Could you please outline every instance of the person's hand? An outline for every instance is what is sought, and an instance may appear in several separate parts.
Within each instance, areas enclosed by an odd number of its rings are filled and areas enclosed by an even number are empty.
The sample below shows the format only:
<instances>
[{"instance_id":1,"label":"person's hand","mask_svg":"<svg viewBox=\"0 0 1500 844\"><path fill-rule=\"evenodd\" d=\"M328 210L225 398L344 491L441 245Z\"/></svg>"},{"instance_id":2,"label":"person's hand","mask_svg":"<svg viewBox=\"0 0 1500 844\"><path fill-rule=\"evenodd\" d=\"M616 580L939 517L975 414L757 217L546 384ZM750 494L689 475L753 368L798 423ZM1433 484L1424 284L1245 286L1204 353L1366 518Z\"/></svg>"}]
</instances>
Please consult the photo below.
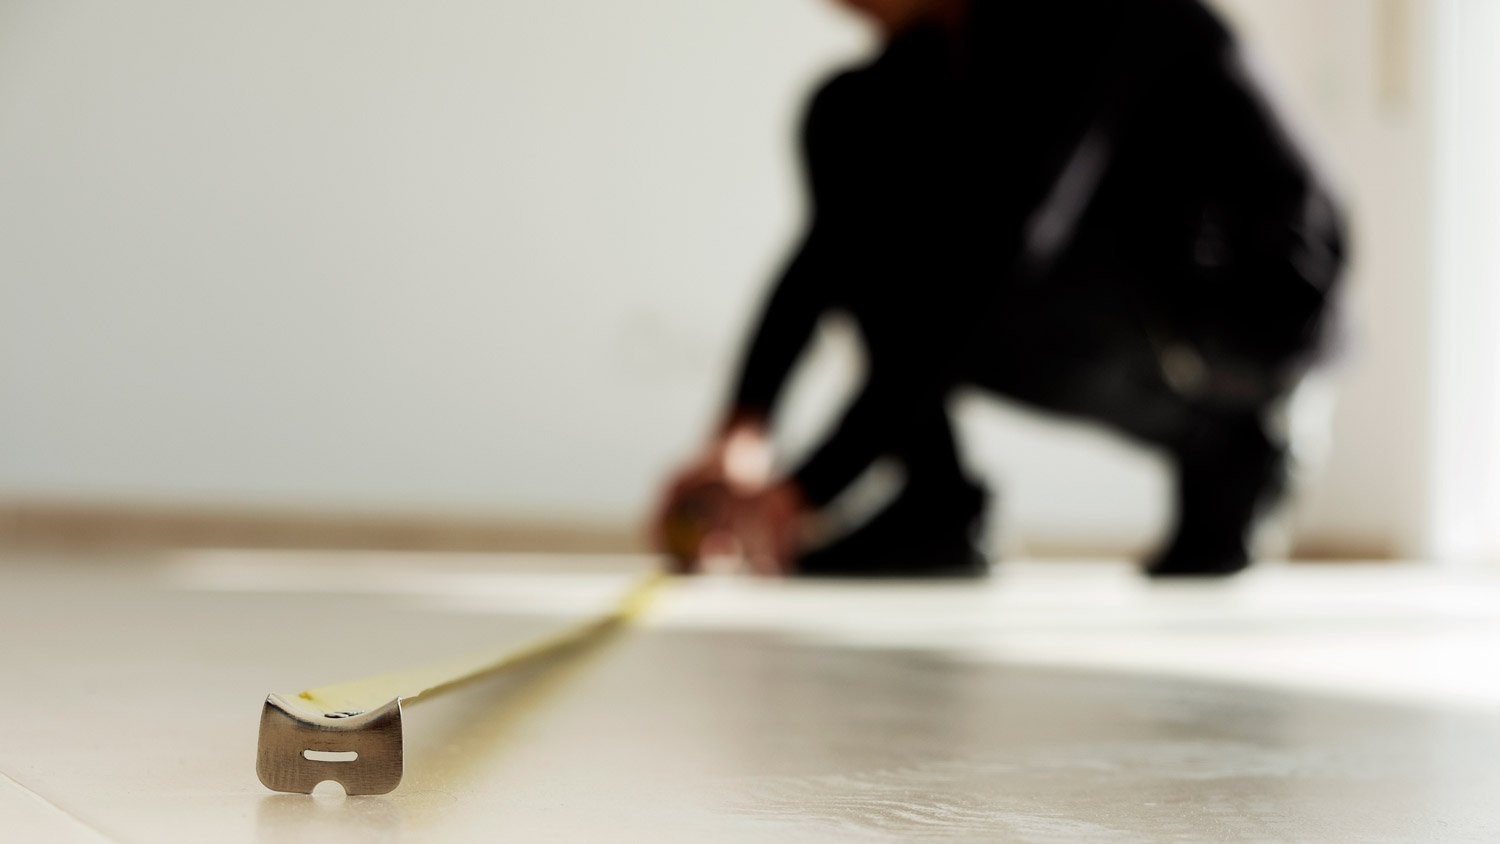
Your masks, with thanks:
<instances>
[{"instance_id":1,"label":"person's hand","mask_svg":"<svg viewBox=\"0 0 1500 844\"><path fill-rule=\"evenodd\" d=\"M768 485L758 491L735 502L732 528L741 550L752 571L762 575L778 576L791 575L808 506L800 490L789 480Z\"/></svg>"},{"instance_id":2,"label":"person's hand","mask_svg":"<svg viewBox=\"0 0 1500 844\"><path fill-rule=\"evenodd\" d=\"M684 468L669 479L650 522L653 546L671 559L674 572L696 571L704 558L713 554L716 546L723 546L730 532L727 486L716 462L701 458Z\"/></svg>"},{"instance_id":3,"label":"person's hand","mask_svg":"<svg viewBox=\"0 0 1500 844\"><path fill-rule=\"evenodd\" d=\"M678 571L697 571L705 558L712 555L733 553L742 503L766 488L771 466L770 445L762 424L748 420L729 425L710 444L704 453L670 478L650 523L653 543L659 550L670 555Z\"/></svg>"}]
</instances>

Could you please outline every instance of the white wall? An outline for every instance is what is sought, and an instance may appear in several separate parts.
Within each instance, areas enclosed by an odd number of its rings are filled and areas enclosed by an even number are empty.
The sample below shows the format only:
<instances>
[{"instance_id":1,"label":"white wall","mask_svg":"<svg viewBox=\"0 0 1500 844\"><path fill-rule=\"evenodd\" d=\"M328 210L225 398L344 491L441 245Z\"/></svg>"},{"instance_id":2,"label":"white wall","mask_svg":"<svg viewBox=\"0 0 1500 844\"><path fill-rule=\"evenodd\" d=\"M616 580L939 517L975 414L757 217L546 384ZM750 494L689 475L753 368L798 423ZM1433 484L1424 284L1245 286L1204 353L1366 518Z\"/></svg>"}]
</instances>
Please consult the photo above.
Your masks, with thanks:
<instances>
[{"instance_id":1,"label":"white wall","mask_svg":"<svg viewBox=\"0 0 1500 844\"><path fill-rule=\"evenodd\" d=\"M1320 546L1382 549L1408 555L1424 552L1430 425L1428 402L1432 359L1429 323L1433 295L1431 201L1434 106L1432 3L1422 0L1234 0L1223 4L1264 58L1293 114L1302 121L1339 182L1353 212L1354 264L1348 286L1351 334L1349 353L1336 374L1339 402L1332 428L1332 446L1321 476L1312 480L1295 514L1301 536Z\"/></svg>"},{"instance_id":2,"label":"white wall","mask_svg":"<svg viewBox=\"0 0 1500 844\"><path fill-rule=\"evenodd\" d=\"M689 450L707 424L752 308L799 222L791 128L808 85L866 44L866 34L817 0L519 2L350 0L213 4L182 0L5 0L0 3L0 496L459 510L628 520L638 515L662 468ZM1425 5L1393 0L1226 0L1336 164L1358 206L1361 261L1353 295L1362 337L1347 373L1332 460L1300 512L1301 531L1312 538L1410 549L1422 527L1427 286ZM1003 507L1016 536L1042 544L1141 543L1163 518L1163 481L1153 459L1080 427L1054 428L992 404L964 411L973 455L1008 485ZM848 350L835 342L800 385L792 440L803 442L851 378ZM1382 22L1406 7L1417 27L1383 36ZM1404 70L1393 42L1414 45Z\"/></svg>"},{"instance_id":3,"label":"white wall","mask_svg":"<svg viewBox=\"0 0 1500 844\"><path fill-rule=\"evenodd\" d=\"M865 37L831 10L808 0L527 3L468 0L423 3L328 0L244 4L165 0L132 3L4 0L0 19L0 494L357 506L407 506L627 517L664 466L700 434L751 305L798 222L790 129L803 90Z\"/></svg>"},{"instance_id":4,"label":"white wall","mask_svg":"<svg viewBox=\"0 0 1500 844\"><path fill-rule=\"evenodd\" d=\"M1500 390L1500 286L1500 71L1500 4L1490 0L1440 0L1440 36L1443 47L1438 68L1442 82L1438 113L1439 145L1435 227L1438 260L1437 293L1432 323L1436 354L1430 404L1435 410L1429 506L1429 544L1444 557L1460 562L1483 560L1500 564Z\"/></svg>"}]
</instances>

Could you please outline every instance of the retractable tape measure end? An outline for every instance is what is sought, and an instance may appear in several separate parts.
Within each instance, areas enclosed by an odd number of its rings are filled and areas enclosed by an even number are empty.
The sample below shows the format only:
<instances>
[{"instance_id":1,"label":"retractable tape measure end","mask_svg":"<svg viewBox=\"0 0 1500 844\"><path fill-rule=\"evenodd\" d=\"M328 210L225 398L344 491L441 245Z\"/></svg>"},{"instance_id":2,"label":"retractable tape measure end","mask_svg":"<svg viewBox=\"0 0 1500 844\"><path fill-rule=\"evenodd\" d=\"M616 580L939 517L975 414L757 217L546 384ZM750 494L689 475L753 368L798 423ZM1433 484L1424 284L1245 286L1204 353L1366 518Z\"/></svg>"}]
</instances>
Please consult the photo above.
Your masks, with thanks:
<instances>
[{"instance_id":1,"label":"retractable tape measure end","mask_svg":"<svg viewBox=\"0 0 1500 844\"><path fill-rule=\"evenodd\" d=\"M349 795L376 795L390 792L400 784L404 773L403 702L432 696L540 657L559 654L597 641L643 613L666 575L657 573L645 577L625 594L614 609L531 645L452 660L396 674L390 674L289 694L270 694L262 708L256 769L260 781L272 791L310 794L321 781L337 781Z\"/></svg>"},{"instance_id":2,"label":"retractable tape measure end","mask_svg":"<svg viewBox=\"0 0 1500 844\"><path fill-rule=\"evenodd\" d=\"M272 791L310 794L320 782L331 780L339 783L349 795L388 794L400 784L404 770L404 758L401 699L397 698L371 711L359 713L326 713L301 706L281 694L268 695L262 711L256 773L263 784ZM354 754L348 761L311 757L307 754Z\"/></svg>"}]
</instances>

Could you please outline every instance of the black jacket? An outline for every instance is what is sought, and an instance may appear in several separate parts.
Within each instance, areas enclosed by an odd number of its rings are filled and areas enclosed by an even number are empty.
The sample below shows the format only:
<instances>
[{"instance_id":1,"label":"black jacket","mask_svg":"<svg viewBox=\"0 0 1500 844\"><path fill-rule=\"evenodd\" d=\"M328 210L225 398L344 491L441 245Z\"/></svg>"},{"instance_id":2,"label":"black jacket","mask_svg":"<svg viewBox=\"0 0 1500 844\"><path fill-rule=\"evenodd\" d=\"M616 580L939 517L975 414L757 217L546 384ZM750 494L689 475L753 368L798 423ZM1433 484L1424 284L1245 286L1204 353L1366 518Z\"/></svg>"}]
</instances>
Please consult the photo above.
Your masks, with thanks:
<instances>
[{"instance_id":1,"label":"black jacket","mask_svg":"<svg viewBox=\"0 0 1500 844\"><path fill-rule=\"evenodd\" d=\"M829 439L795 475L814 504L828 500L883 451L909 408L941 401L957 383L983 382L995 309L1024 309L1040 295L1070 305L1047 319L1080 325L1120 324L1169 334L1203 350L1210 363L1281 373L1316 347L1325 303L1342 264L1342 224L1328 192L1244 69L1232 35L1198 0L981 0L975 3L962 51L935 30L915 30L896 38L874 62L834 77L813 97L802 135L813 217L806 237L774 290L749 348L733 399L735 410L769 413L821 315L836 308L855 318L869 354L870 382ZM1048 236L1059 242L1038 261L1037 252ZM1088 337L1061 324L1059 336Z\"/></svg>"}]
</instances>

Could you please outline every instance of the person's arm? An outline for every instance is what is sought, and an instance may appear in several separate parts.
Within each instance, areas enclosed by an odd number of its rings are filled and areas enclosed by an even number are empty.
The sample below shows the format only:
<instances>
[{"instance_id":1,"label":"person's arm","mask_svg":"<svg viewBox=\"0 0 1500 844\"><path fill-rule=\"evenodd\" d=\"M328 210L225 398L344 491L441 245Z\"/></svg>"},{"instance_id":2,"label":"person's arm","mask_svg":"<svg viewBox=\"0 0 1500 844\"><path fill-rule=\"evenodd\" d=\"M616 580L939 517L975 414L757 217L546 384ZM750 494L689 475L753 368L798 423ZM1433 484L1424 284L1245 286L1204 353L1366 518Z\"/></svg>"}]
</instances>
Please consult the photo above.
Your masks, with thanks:
<instances>
[{"instance_id":1,"label":"person's arm","mask_svg":"<svg viewBox=\"0 0 1500 844\"><path fill-rule=\"evenodd\" d=\"M807 345L820 319L830 303L828 275L832 272L829 237L814 224L773 290L753 330L726 413L720 427L720 435L745 426L766 427L793 367Z\"/></svg>"},{"instance_id":2,"label":"person's arm","mask_svg":"<svg viewBox=\"0 0 1500 844\"><path fill-rule=\"evenodd\" d=\"M901 361L885 363L871 377L825 439L789 477L807 504L816 507L824 506L850 485L868 467L891 450L890 445L921 434L904 429L926 417L915 410L944 405L957 380L953 366L956 350L955 346L904 349Z\"/></svg>"},{"instance_id":3,"label":"person's arm","mask_svg":"<svg viewBox=\"0 0 1500 844\"><path fill-rule=\"evenodd\" d=\"M748 496L756 498L760 510L777 515L776 551L751 555L772 568L788 555L792 524L805 507L791 483L772 484L769 422L786 382L824 312L830 307L840 247L837 224L839 145L836 135L844 121L835 113L837 79L815 95L802 131L804 165L812 206L812 222L798 249L775 285L751 334L729 402L704 452L670 480L651 522L656 544L674 557L681 569L694 570L714 538L735 532L736 511L746 510L738 501Z\"/></svg>"},{"instance_id":4,"label":"person's arm","mask_svg":"<svg viewBox=\"0 0 1500 844\"><path fill-rule=\"evenodd\" d=\"M886 367L878 378L870 379L827 438L792 475L765 486L747 500L739 534L746 557L756 571L765 574L784 574L790 572L799 547L804 514L831 501L876 459L889 451L892 444L926 435L923 431L907 430L928 417L928 409L944 401L953 382L941 359L918 353L894 371Z\"/></svg>"},{"instance_id":5,"label":"person's arm","mask_svg":"<svg viewBox=\"0 0 1500 844\"><path fill-rule=\"evenodd\" d=\"M802 127L802 157L811 218L807 233L778 280L752 332L720 430L722 434L735 429L766 428L795 363L805 349L822 315L834 304L833 290L851 245L847 236L847 205L851 188L849 158L853 153L842 140L848 133L845 77L840 76L821 88L813 98Z\"/></svg>"}]
</instances>

